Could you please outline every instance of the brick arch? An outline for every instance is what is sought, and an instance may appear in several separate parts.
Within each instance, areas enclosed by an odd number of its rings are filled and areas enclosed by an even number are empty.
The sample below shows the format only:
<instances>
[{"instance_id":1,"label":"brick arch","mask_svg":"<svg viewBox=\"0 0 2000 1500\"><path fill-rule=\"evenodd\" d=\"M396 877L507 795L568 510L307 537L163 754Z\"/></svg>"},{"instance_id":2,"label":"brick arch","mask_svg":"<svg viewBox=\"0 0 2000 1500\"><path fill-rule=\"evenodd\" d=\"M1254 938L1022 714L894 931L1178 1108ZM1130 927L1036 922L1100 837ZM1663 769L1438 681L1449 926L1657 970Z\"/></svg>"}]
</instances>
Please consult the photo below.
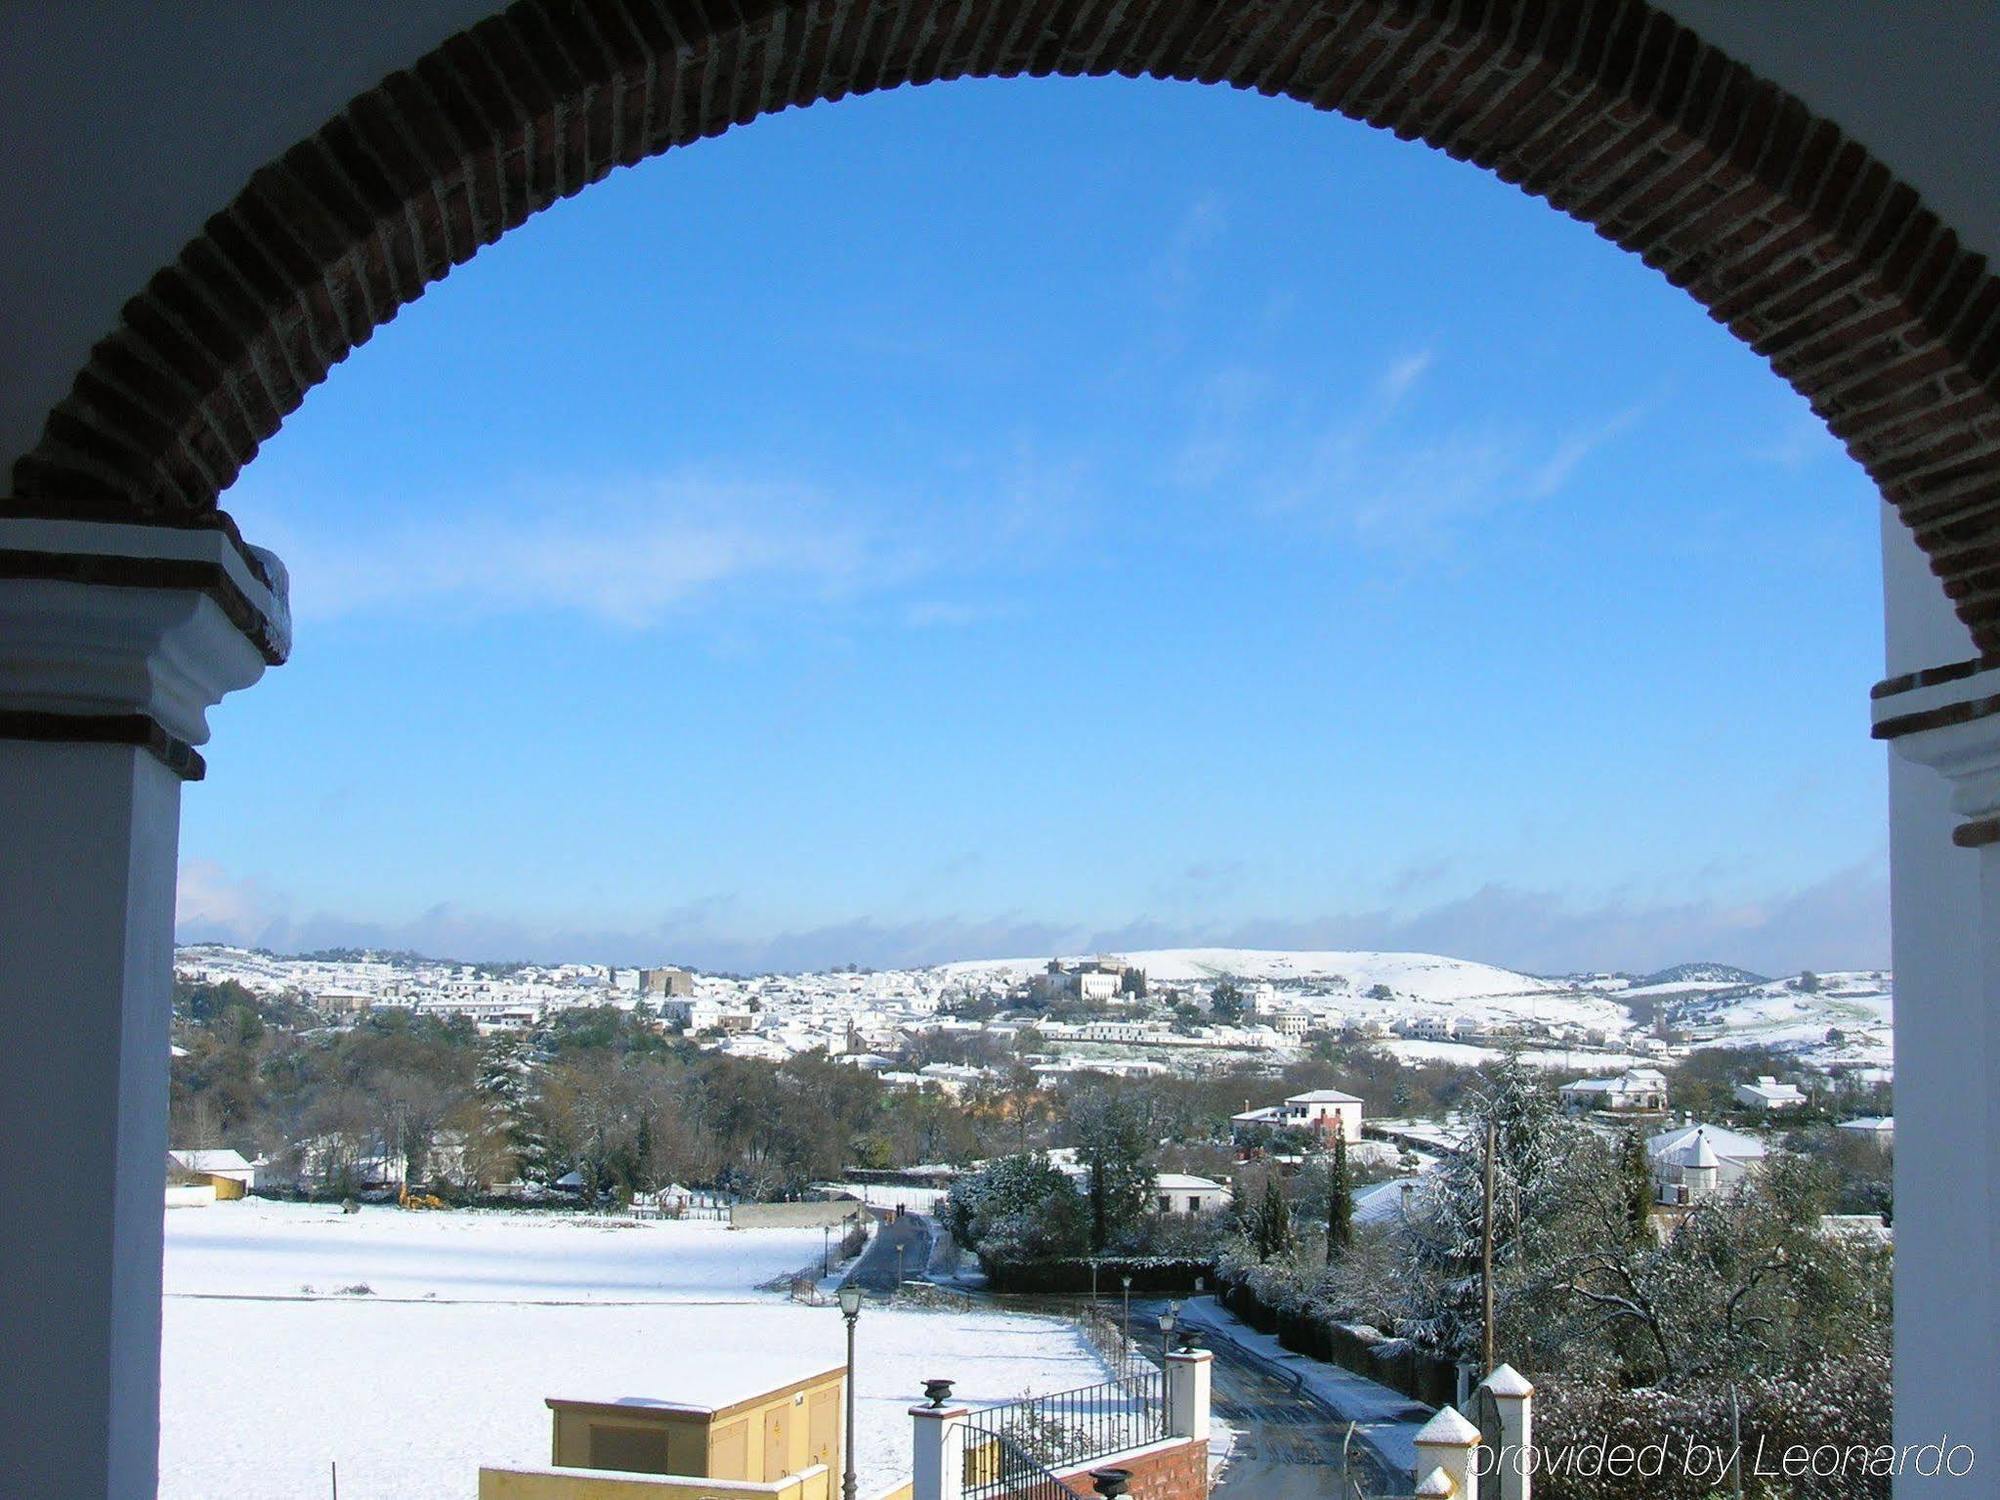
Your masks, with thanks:
<instances>
[{"instance_id":1,"label":"brick arch","mask_svg":"<svg viewBox=\"0 0 2000 1500\"><path fill-rule=\"evenodd\" d=\"M1894 174L1842 132L1642 0L519 0L358 97L316 133L266 166L125 308L15 470L7 511L232 528L217 499L313 384L430 283L538 210L624 166L785 107L960 76L1120 74L1230 84L1340 112L1480 165L1594 227L1682 287L1800 391L1903 514L1982 650L2000 650L2000 284Z\"/></svg>"}]
</instances>

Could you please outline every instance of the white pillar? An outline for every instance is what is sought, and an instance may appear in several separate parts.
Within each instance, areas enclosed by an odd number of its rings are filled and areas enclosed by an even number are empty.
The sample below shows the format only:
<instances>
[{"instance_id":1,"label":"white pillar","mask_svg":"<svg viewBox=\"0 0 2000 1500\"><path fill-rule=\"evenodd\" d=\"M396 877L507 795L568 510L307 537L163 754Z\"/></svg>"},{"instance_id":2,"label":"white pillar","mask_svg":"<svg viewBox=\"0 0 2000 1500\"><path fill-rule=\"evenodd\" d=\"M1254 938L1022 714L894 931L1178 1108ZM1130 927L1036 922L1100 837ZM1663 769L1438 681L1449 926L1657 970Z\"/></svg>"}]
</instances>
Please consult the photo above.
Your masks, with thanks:
<instances>
[{"instance_id":1,"label":"white pillar","mask_svg":"<svg viewBox=\"0 0 2000 1500\"><path fill-rule=\"evenodd\" d=\"M1894 1441L1900 1448L1938 1442L1942 1433L1983 1455L2000 1447L2000 1301L1988 1277L1964 1275L1966 1265L1990 1265L2000 1253L2000 1133L1993 1116L1995 1059L2000 1058L2000 1009L1993 1004L1992 973L2000 932L1981 873L1995 852L1960 846L1953 838L1977 792L1960 797L1941 764L1964 753L1968 733L1951 738L1920 730L1892 737L1889 782L1897 1079ZM1982 692L1975 679L1937 670L1972 661L1977 651L1901 521L1885 506L1883 524L1887 680L1872 703L1879 734L1956 698L1971 704ZM1951 1481L1904 1473L1894 1481L1897 1497L1957 1492ZM1976 740L1981 721L1967 720L1963 728Z\"/></svg>"},{"instance_id":2,"label":"white pillar","mask_svg":"<svg viewBox=\"0 0 2000 1500\"><path fill-rule=\"evenodd\" d=\"M161 1250L172 940L181 781L201 776L206 708L284 657L288 644L283 574L273 558L251 559L222 533L84 523L0 520L0 1017L0 1148L32 1178L0 1206L0 1412L0 1469L12 1500L140 1500L156 1490Z\"/></svg>"},{"instance_id":3,"label":"white pillar","mask_svg":"<svg viewBox=\"0 0 2000 1500\"><path fill-rule=\"evenodd\" d=\"M927 1405L909 1408L913 1423L912 1479L911 1500L962 1500L965 1478L964 1430L969 1408L951 1405L934 1407Z\"/></svg>"},{"instance_id":4,"label":"white pillar","mask_svg":"<svg viewBox=\"0 0 2000 1500\"><path fill-rule=\"evenodd\" d=\"M1211 1382L1213 1353L1207 1350L1190 1350L1166 1355L1166 1397L1169 1435L1176 1438L1208 1440L1211 1430Z\"/></svg>"},{"instance_id":5,"label":"white pillar","mask_svg":"<svg viewBox=\"0 0 2000 1500\"><path fill-rule=\"evenodd\" d=\"M1416 1456L1414 1476L1420 1484L1428 1480L1434 1471L1441 1471L1451 1488L1447 1493L1469 1500L1477 1495L1476 1456L1481 1440L1479 1430L1453 1407L1444 1406L1418 1432L1414 1440Z\"/></svg>"},{"instance_id":6,"label":"white pillar","mask_svg":"<svg viewBox=\"0 0 2000 1500\"><path fill-rule=\"evenodd\" d=\"M1532 1384L1510 1365L1502 1363L1480 1385L1494 1398L1501 1429L1501 1447L1493 1461L1498 1471L1500 1500L1531 1500L1532 1466L1529 1458L1532 1442Z\"/></svg>"}]
</instances>

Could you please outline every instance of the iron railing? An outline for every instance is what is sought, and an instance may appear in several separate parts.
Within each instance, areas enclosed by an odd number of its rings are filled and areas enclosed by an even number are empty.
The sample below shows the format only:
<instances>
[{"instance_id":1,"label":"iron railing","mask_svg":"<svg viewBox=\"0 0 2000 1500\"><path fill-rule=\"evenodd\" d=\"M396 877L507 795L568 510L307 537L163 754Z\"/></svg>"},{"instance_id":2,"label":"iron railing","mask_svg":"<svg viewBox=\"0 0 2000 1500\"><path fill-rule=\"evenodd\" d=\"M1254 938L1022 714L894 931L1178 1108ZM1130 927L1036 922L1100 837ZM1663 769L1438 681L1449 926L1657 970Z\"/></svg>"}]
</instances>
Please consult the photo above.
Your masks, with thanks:
<instances>
[{"instance_id":1,"label":"iron railing","mask_svg":"<svg viewBox=\"0 0 2000 1500\"><path fill-rule=\"evenodd\" d=\"M964 1493L968 1500L998 1500L1087 1500L1086 1496L1056 1475L1048 1465L1006 1433L966 1435Z\"/></svg>"},{"instance_id":2,"label":"iron railing","mask_svg":"<svg viewBox=\"0 0 2000 1500\"><path fill-rule=\"evenodd\" d=\"M1163 1440L1168 1432L1165 1374L1160 1369L1134 1361L1119 1378L1098 1385L1021 1400L975 1411L963 1426L965 1500L1023 1497L1027 1500L1062 1500L1062 1495L1046 1486L1051 1482L1072 1494L1055 1476L1055 1469L1074 1470L1092 1461Z\"/></svg>"}]
</instances>

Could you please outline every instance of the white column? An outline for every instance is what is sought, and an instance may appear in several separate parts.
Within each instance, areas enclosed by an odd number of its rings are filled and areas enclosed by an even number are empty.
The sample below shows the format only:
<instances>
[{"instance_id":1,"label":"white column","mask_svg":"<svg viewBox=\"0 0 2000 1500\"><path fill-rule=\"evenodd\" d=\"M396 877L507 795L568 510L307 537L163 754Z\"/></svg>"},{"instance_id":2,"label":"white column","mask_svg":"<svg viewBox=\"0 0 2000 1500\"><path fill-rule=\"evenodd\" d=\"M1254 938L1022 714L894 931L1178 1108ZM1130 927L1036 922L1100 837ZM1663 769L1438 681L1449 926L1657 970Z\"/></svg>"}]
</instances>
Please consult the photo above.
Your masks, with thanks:
<instances>
[{"instance_id":1,"label":"white column","mask_svg":"<svg viewBox=\"0 0 2000 1500\"><path fill-rule=\"evenodd\" d=\"M1166 1392L1169 1435L1176 1438L1208 1440L1211 1430L1211 1381L1213 1354L1207 1350L1190 1350L1166 1355Z\"/></svg>"},{"instance_id":2,"label":"white column","mask_svg":"<svg viewBox=\"0 0 2000 1500\"><path fill-rule=\"evenodd\" d=\"M1451 1488L1443 1492L1469 1500L1477 1495L1476 1456L1481 1440L1478 1429L1453 1407L1444 1406L1418 1432L1414 1440L1416 1459L1414 1470L1420 1493L1439 1493L1435 1488L1426 1492L1420 1488L1436 1472L1441 1472Z\"/></svg>"},{"instance_id":3,"label":"white column","mask_svg":"<svg viewBox=\"0 0 2000 1500\"><path fill-rule=\"evenodd\" d=\"M1942 1433L1984 1455L2000 1448L2000 1301L1986 1276L1966 1276L1965 1266L1992 1264L1999 1251L2000 1137L1993 1114L1996 1058L2000 1058L2000 1009L1994 1005L1993 958L2000 946L1988 876L1995 850L1963 847L1953 837L1981 794L1939 773L1949 761L1960 778L1977 773L1965 754L1994 721L1894 734L1917 714L1994 692L1971 675L1951 677L1952 664L1971 663L1977 651L1901 522L1885 506L1883 518L1887 672L1872 704L1879 734L1890 733L1889 784L1897 1081L1894 1441L1900 1448L1938 1442ZM1942 1493L1951 1481L1904 1474L1894 1481L1899 1498Z\"/></svg>"},{"instance_id":4,"label":"white column","mask_svg":"<svg viewBox=\"0 0 2000 1500\"><path fill-rule=\"evenodd\" d=\"M964 1431L969 1409L962 1406L923 1406L910 1408L913 1425L912 1481L911 1500L962 1500L965 1476Z\"/></svg>"},{"instance_id":5,"label":"white column","mask_svg":"<svg viewBox=\"0 0 2000 1500\"><path fill-rule=\"evenodd\" d=\"M1532 1466L1529 1458L1532 1442L1532 1384L1510 1365L1502 1363L1480 1385L1494 1398L1501 1429L1501 1447L1493 1462L1498 1470L1500 1500L1531 1500Z\"/></svg>"},{"instance_id":6,"label":"white column","mask_svg":"<svg viewBox=\"0 0 2000 1500\"><path fill-rule=\"evenodd\" d=\"M0 1147L27 1179L0 1202L0 1464L11 1500L137 1500L156 1492L161 1248L173 920L181 781L201 776L206 707L284 657L288 643L283 576L274 559L251 560L220 532L0 520L0 1017Z\"/></svg>"}]
</instances>

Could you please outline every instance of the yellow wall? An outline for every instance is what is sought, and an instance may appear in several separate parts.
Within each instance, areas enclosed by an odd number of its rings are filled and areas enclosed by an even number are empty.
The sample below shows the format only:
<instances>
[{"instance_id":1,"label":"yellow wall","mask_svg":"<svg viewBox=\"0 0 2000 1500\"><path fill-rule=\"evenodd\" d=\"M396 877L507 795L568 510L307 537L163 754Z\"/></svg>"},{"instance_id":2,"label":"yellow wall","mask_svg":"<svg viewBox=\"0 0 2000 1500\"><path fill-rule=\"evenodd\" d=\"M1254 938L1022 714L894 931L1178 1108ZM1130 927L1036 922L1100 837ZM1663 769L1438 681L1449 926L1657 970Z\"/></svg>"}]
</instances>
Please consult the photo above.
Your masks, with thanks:
<instances>
[{"instance_id":1,"label":"yellow wall","mask_svg":"<svg viewBox=\"0 0 2000 1500\"><path fill-rule=\"evenodd\" d=\"M570 1403L551 1398L553 1417L552 1463L560 1467L668 1474L756 1482L773 1481L820 1465L839 1470L844 1371L835 1368L766 1394L712 1411L678 1411L634 1405Z\"/></svg>"},{"instance_id":2,"label":"yellow wall","mask_svg":"<svg viewBox=\"0 0 2000 1500\"><path fill-rule=\"evenodd\" d=\"M648 1476L563 1468L528 1470L480 1469L478 1500L833 1500L832 1471L819 1466L779 1482L768 1483L723 1481L695 1476Z\"/></svg>"}]
</instances>

